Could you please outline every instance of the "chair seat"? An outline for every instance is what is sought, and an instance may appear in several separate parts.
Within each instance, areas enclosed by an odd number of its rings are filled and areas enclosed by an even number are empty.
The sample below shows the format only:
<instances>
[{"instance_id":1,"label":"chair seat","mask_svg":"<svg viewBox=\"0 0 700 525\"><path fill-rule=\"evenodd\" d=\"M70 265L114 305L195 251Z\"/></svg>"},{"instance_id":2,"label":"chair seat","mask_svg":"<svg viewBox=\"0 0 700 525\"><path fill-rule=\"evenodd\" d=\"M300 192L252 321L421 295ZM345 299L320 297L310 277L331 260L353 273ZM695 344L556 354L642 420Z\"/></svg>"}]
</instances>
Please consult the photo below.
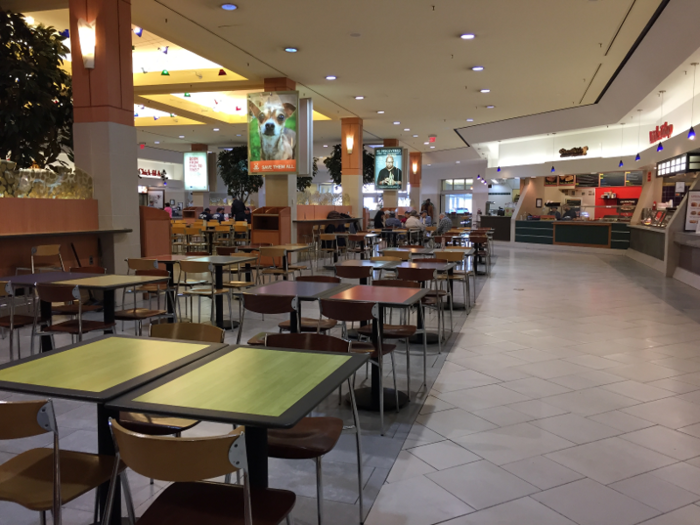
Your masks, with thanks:
<instances>
[{"instance_id":1,"label":"chair seat","mask_svg":"<svg viewBox=\"0 0 700 525\"><path fill-rule=\"evenodd\" d=\"M351 342L351 352L359 353L363 353L370 354L370 358L377 359L379 354L371 343L361 342ZM396 349L396 345L390 344L382 344L382 354L386 355L390 353Z\"/></svg>"},{"instance_id":2,"label":"chair seat","mask_svg":"<svg viewBox=\"0 0 700 525\"><path fill-rule=\"evenodd\" d=\"M132 321L141 320L164 315L168 313L166 310L153 310L145 308L135 308L137 309L132 309L115 312L115 320L126 321Z\"/></svg>"},{"instance_id":3,"label":"chair seat","mask_svg":"<svg viewBox=\"0 0 700 525\"><path fill-rule=\"evenodd\" d=\"M288 269L291 270L307 270L308 268L307 266L303 265L294 264L292 265L288 265Z\"/></svg>"},{"instance_id":4,"label":"chair seat","mask_svg":"<svg viewBox=\"0 0 700 525\"><path fill-rule=\"evenodd\" d=\"M152 293L163 292L167 290L167 284L157 284L148 284L140 286L133 290L138 293L141 292L148 292Z\"/></svg>"},{"instance_id":5,"label":"chair seat","mask_svg":"<svg viewBox=\"0 0 700 525\"><path fill-rule=\"evenodd\" d=\"M334 448L343 430L343 420L335 417L306 417L290 429L268 429L268 457L283 459L312 459L325 455Z\"/></svg>"},{"instance_id":6,"label":"chair seat","mask_svg":"<svg viewBox=\"0 0 700 525\"><path fill-rule=\"evenodd\" d=\"M383 327L383 338L388 339L404 339L413 336L417 330L417 326L407 325L393 325L385 324ZM358 333L368 337L372 335L372 326L369 325L358 327Z\"/></svg>"},{"instance_id":7,"label":"chair seat","mask_svg":"<svg viewBox=\"0 0 700 525\"><path fill-rule=\"evenodd\" d=\"M224 288L240 288L251 287L255 285L255 283L246 281L231 281L229 282L224 282L223 285Z\"/></svg>"},{"instance_id":8,"label":"chair seat","mask_svg":"<svg viewBox=\"0 0 700 525\"><path fill-rule=\"evenodd\" d=\"M49 332L67 333L75 335L80 333L78 320L71 320L55 324L42 328L42 332ZM82 320L82 333L87 333L92 331L105 330L114 327L115 323L106 323L99 321Z\"/></svg>"},{"instance_id":9,"label":"chair seat","mask_svg":"<svg viewBox=\"0 0 700 525\"><path fill-rule=\"evenodd\" d=\"M34 324L33 323L33 317L24 315L13 315L13 324L14 328L17 328ZM10 327L10 316L5 316L0 318L0 327L6 328Z\"/></svg>"},{"instance_id":10,"label":"chair seat","mask_svg":"<svg viewBox=\"0 0 700 525\"><path fill-rule=\"evenodd\" d=\"M191 428L198 424L199 420L171 417L164 417L139 413L129 412L120 412L119 417L119 423L125 428L133 432L154 436L164 436L173 435Z\"/></svg>"},{"instance_id":11,"label":"chair seat","mask_svg":"<svg viewBox=\"0 0 700 525\"><path fill-rule=\"evenodd\" d=\"M195 524L218 525L244 525L244 488L238 485L203 482L189 482L187 483L175 483L166 488L149 507L138 521L139 525L191 525ZM251 489L251 501L252 521L253 525L277 525L282 522L295 505L296 497L293 492L274 489Z\"/></svg>"},{"instance_id":12,"label":"chair seat","mask_svg":"<svg viewBox=\"0 0 700 525\"><path fill-rule=\"evenodd\" d=\"M58 305L52 306L52 311L59 314L70 315L77 315L79 311L79 305L75 304L68 305ZM88 312L101 310L103 307L99 305L88 305L84 304L80 306L80 309L83 313Z\"/></svg>"},{"instance_id":13,"label":"chair seat","mask_svg":"<svg viewBox=\"0 0 700 525\"><path fill-rule=\"evenodd\" d=\"M266 268L261 271L262 274L271 275L284 275L289 273L293 270L285 270L282 268Z\"/></svg>"},{"instance_id":14,"label":"chair seat","mask_svg":"<svg viewBox=\"0 0 700 525\"><path fill-rule=\"evenodd\" d=\"M202 288L192 288L191 290L187 290L183 292L184 295L201 296L205 296L210 297L213 295L217 295L228 294L228 290L224 288L220 289L215 289L212 293L212 288L208 287Z\"/></svg>"},{"instance_id":15,"label":"chair seat","mask_svg":"<svg viewBox=\"0 0 700 525\"><path fill-rule=\"evenodd\" d=\"M301 330L304 332L316 332L320 325L320 331L325 331L330 330L337 325L337 321L329 319L324 319L320 321L318 319L301 317ZM289 331L291 328L291 322L288 320L278 323L278 327L283 330Z\"/></svg>"},{"instance_id":16,"label":"chair seat","mask_svg":"<svg viewBox=\"0 0 700 525\"><path fill-rule=\"evenodd\" d=\"M429 290L426 295L425 297L436 297L441 296L439 297L444 297L449 294L444 290Z\"/></svg>"},{"instance_id":17,"label":"chair seat","mask_svg":"<svg viewBox=\"0 0 700 525\"><path fill-rule=\"evenodd\" d=\"M53 504L53 448L40 448L26 451L14 457L0 466L0 500L15 502L33 511L46 511L51 509ZM64 504L75 499L91 490L96 486L109 481L114 464L114 457L70 451L61 449L60 453L61 497ZM122 472L126 466L122 465Z\"/></svg>"},{"instance_id":18,"label":"chair seat","mask_svg":"<svg viewBox=\"0 0 700 525\"><path fill-rule=\"evenodd\" d=\"M257 346L264 346L267 333L268 332L262 332L255 335L247 341L247 344Z\"/></svg>"}]
</instances>

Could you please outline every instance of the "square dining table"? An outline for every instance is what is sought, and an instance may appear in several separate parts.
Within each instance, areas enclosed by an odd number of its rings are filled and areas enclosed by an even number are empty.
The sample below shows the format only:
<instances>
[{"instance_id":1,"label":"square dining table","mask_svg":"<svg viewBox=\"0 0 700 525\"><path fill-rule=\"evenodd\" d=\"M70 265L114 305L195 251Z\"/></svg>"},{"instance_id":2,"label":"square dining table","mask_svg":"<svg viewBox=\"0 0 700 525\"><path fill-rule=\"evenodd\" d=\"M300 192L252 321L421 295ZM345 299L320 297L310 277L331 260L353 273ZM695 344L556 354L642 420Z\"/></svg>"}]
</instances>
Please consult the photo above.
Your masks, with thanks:
<instances>
[{"instance_id":1,"label":"square dining table","mask_svg":"<svg viewBox=\"0 0 700 525\"><path fill-rule=\"evenodd\" d=\"M223 289L223 268L229 266L250 263L257 260L257 256L244 255L240 256L214 256L196 257L189 260L196 262L206 262L215 267L215 289L219 290ZM219 294L215 296L215 324L220 328L225 329L223 314L223 295ZM231 328L236 327L235 321L231 318Z\"/></svg>"},{"instance_id":2,"label":"square dining table","mask_svg":"<svg viewBox=\"0 0 700 525\"><path fill-rule=\"evenodd\" d=\"M293 281L280 280L266 284L260 285L243 290L240 294L266 295L277 296L294 296L300 300L297 305L297 311L290 313L290 328L292 332L297 332L298 319L302 318L301 307L301 301L315 301L321 298L325 298L338 292L353 286L348 284L343 284L319 282Z\"/></svg>"},{"instance_id":3,"label":"square dining table","mask_svg":"<svg viewBox=\"0 0 700 525\"><path fill-rule=\"evenodd\" d=\"M267 428L291 428L315 408L367 361L367 356L360 354L343 354L242 346L234 345L219 351L110 402L107 407L113 411L127 410L231 424L245 425L245 435L248 460L248 472L251 486L259 488L268 487L268 451Z\"/></svg>"},{"instance_id":4,"label":"square dining table","mask_svg":"<svg viewBox=\"0 0 700 525\"><path fill-rule=\"evenodd\" d=\"M369 302L379 305L378 317L373 320L373 334L372 338L376 345L376 340L383 326L383 307L408 307L418 304L428 294L428 290L420 288L384 287L359 285L351 287L327 297L332 300L345 301ZM379 411L380 404L379 367L372 366L371 388L356 389L355 393L358 407L364 409L372 411ZM395 393L393 389L384 388L384 406L386 410L396 409ZM399 408L405 405L409 400L406 394L399 392ZM422 307L418 307L418 321L420 326L424 326L424 315Z\"/></svg>"},{"instance_id":5,"label":"square dining table","mask_svg":"<svg viewBox=\"0 0 700 525\"><path fill-rule=\"evenodd\" d=\"M98 454L114 455L115 451L108 424L109 417L117 418L119 413L108 408L104 404L115 398L225 347L224 344L201 343L123 336L103 336L99 338L29 357L0 366L0 390L4 390L54 398L75 400L97 404ZM112 523L119 523L121 505L115 505ZM100 499L103 509L108 487L103 485L100 489Z\"/></svg>"},{"instance_id":6,"label":"square dining table","mask_svg":"<svg viewBox=\"0 0 700 525\"><path fill-rule=\"evenodd\" d=\"M393 248L386 248L378 250L382 253L389 251L392 252L398 252L409 253L411 257L419 255L432 255L435 249L424 247L395 247Z\"/></svg>"}]
</instances>

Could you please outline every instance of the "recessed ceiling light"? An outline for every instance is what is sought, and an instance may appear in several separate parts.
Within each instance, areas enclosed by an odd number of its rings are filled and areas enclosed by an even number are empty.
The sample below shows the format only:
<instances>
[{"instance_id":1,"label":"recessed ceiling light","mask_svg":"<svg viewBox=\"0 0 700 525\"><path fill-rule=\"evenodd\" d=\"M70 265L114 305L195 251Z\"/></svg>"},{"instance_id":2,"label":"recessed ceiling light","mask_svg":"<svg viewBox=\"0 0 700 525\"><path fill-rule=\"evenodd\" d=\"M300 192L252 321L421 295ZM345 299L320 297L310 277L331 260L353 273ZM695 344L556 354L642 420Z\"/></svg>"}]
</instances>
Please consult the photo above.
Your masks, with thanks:
<instances>
[{"instance_id":1,"label":"recessed ceiling light","mask_svg":"<svg viewBox=\"0 0 700 525\"><path fill-rule=\"evenodd\" d=\"M410 129L408 128L404 128L404 131L410 131Z\"/></svg>"},{"instance_id":2,"label":"recessed ceiling light","mask_svg":"<svg viewBox=\"0 0 700 525\"><path fill-rule=\"evenodd\" d=\"M221 5L221 7L222 9L228 11L233 11L237 9L237 5L229 3L225 3Z\"/></svg>"},{"instance_id":3,"label":"recessed ceiling light","mask_svg":"<svg viewBox=\"0 0 700 525\"><path fill-rule=\"evenodd\" d=\"M327 80L332 81L337 79L337 76L333 75L329 75L324 78Z\"/></svg>"},{"instance_id":4,"label":"recessed ceiling light","mask_svg":"<svg viewBox=\"0 0 700 525\"><path fill-rule=\"evenodd\" d=\"M479 72L484 70L484 67L482 66L475 66L471 68L473 70L471 71Z\"/></svg>"},{"instance_id":5,"label":"recessed ceiling light","mask_svg":"<svg viewBox=\"0 0 700 525\"><path fill-rule=\"evenodd\" d=\"M159 141L155 141L154 144L160 144L160 142Z\"/></svg>"},{"instance_id":6,"label":"recessed ceiling light","mask_svg":"<svg viewBox=\"0 0 700 525\"><path fill-rule=\"evenodd\" d=\"M418 136L419 135L415 134L414 133L413 138L417 138Z\"/></svg>"},{"instance_id":7,"label":"recessed ceiling light","mask_svg":"<svg viewBox=\"0 0 700 525\"><path fill-rule=\"evenodd\" d=\"M490 93L490 89L481 89L480 92L483 93Z\"/></svg>"},{"instance_id":8,"label":"recessed ceiling light","mask_svg":"<svg viewBox=\"0 0 700 525\"><path fill-rule=\"evenodd\" d=\"M469 118L465 120L468 122L473 122L474 120L473 118Z\"/></svg>"},{"instance_id":9,"label":"recessed ceiling light","mask_svg":"<svg viewBox=\"0 0 700 525\"><path fill-rule=\"evenodd\" d=\"M424 145L429 145L429 142L424 142Z\"/></svg>"},{"instance_id":10,"label":"recessed ceiling light","mask_svg":"<svg viewBox=\"0 0 700 525\"><path fill-rule=\"evenodd\" d=\"M396 125L400 125L400 122L398 121L394 121L393 124Z\"/></svg>"},{"instance_id":11,"label":"recessed ceiling light","mask_svg":"<svg viewBox=\"0 0 700 525\"><path fill-rule=\"evenodd\" d=\"M221 129L218 128L214 128L213 131L217 132Z\"/></svg>"},{"instance_id":12,"label":"recessed ceiling light","mask_svg":"<svg viewBox=\"0 0 700 525\"><path fill-rule=\"evenodd\" d=\"M326 148L329 146L326 144L324 144L323 147Z\"/></svg>"},{"instance_id":13,"label":"recessed ceiling light","mask_svg":"<svg viewBox=\"0 0 700 525\"><path fill-rule=\"evenodd\" d=\"M294 53L298 52L298 48L292 47L286 47L284 50L289 53Z\"/></svg>"},{"instance_id":14,"label":"recessed ceiling light","mask_svg":"<svg viewBox=\"0 0 700 525\"><path fill-rule=\"evenodd\" d=\"M461 35L460 38L464 40L470 40L475 38L475 35L470 33L466 33Z\"/></svg>"},{"instance_id":15,"label":"recessed ceiling light","mask_svg":"<svg viewBox=\"0 0 700 525\"><path fill-rule=\"evenodd\" d=\"M462 162L458 160L458 161L455 162L458 164L460 164Z\"/></svg>"},{"instance_id":16,"label":"recessed ceiling light","mask_svg":"<svg viewBox=\"0 0 700 525\"><path fill-rule=\"evenodd\" d=\"M235 135L238 137L239 137L242 135L240 134Z\"/></svg>"},{"instance_id":17,"label":"recessed ceiling light","mask_svg":"<svg viewBox=\"0 0 700 525\"><path fill-rule=\"evenodd\" d=\"M493 109L496 107L493 105L490 105L486 106L486 109Z\"/></svg>"},{"instance_id":18,"label":"recessed ceiling light","mask_svg":"<svg viewBox=\"0 0 700 525\"><path fill-rule=\"evenodd\" d=\"M432 164L427 164L427 166L432 166Z\"/></svg>"},{"instance_id":19,"label":"recessed ceiling light","mask_svg":"<svg viewBox=\"0 0 700 525\"><path fill-rule=\"evenodd\" d=\"M185 138L184 134L183 136L179 136L180 140L181 139Z\"/></svg>"},{"instance_id":20,"label":"recessed ceiling light","mask_svg":"<svg viewBox=\"0 0 700 525\"><path fill-rule=\"evenodd\" d=\"M355 96L354 98L357 100L363 100L364 98L364 96Z\"/></svg>"},{"instance_id":21,"label":"recessed ceiling light","mask_svg":"<svg viewBox=\"0 0 700 525\"><path fill-rule=\"evenodd\" d=\"M435 146L430 146L430 149L435 149Z\"/></svg>"},{"instance_id":22,"label":"recessed ceiling light","mask_svg":"<svg viewBox=\"0 0 700 525\"><path fill-rule=\"evenodd\" d=\"M384 114L385 112L384 110L380 110L376 112L379 114Z\"/></svg>"}]
</instances>

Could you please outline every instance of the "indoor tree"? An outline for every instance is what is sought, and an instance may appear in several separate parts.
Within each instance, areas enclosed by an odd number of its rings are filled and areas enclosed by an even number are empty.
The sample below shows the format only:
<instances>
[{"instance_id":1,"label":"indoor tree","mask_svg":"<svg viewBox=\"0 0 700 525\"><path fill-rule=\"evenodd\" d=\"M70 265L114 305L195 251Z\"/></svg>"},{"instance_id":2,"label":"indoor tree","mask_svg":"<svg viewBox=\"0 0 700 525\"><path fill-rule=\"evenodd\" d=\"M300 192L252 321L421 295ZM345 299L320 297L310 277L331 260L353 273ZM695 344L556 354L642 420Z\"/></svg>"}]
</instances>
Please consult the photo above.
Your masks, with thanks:
<instances>
[{"instance_id":1,"label":"indoor tree","mask_svg":"<svg viewBox=\"0 0 700 525\"><path fill-rule=\"evenodd\" d=\"M70 74L60 67L69 51L63 43L67 36L59 35L54 28L41 25L32 27L27 24L23 15L0 10L0 103L0 155L16 163L19 168L28 168L35 164L42 168L56 162L61 153L66 153L72 160L73 148L73 108Z\"/></svg>"},{"instance_id":2,"label":"indoor tree","mask_svg":"<svg viewBox=\"0 0 700 525\"><path fill-rule=\"evenodd\" d=\"M217 166L218 172L227 187L229 195L240 200L245 204L252 193L257 193L264 183L264 176L256 175L249 175L248 168L248 150L247 146L239 146L220 152L218 156Z\"/></svg>"},{"instance_id":3,"label":"indoor tree","mask_svg":"<svg viewBox=\"0 0 700 525\"><path fill-rule=\"evenodd\" d=\"M342 176L342 151L340 143L333 146L332 153L328 156L323 161L327 168L334 185L340 185ZM370 184L374 183L374 167L375 159L374 155L368 152L363 147L363 184Z\"/></svg>"}]
</instances>

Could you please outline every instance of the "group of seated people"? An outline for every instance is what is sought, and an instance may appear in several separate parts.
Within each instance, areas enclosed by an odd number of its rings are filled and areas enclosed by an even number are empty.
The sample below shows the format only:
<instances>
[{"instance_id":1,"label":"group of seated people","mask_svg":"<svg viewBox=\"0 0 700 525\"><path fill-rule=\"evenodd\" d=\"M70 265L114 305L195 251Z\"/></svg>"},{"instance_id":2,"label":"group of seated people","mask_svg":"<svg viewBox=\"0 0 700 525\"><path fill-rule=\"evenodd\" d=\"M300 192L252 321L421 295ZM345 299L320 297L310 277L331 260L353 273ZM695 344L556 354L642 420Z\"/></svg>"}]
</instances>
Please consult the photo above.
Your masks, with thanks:
<instances>
[{"instance_id":1,"label":"group of seated people","mask_svg":"<svg viewBox=\"0 0 700 525\"><path fill-rule=\"evenodd\" d=\"M428 212L424 210L420 214L416 211L407 211L402 215L398 215L392 211L386 212L379 210L375 216L374 221L374 225L375 229L392 228L418 229L425 232L426 227L432 226L432 219ZM452 220L443 213L439 217L439 221L435 233L437 235L441 235L453 228Z\"/></svg>"}]
</instances>

